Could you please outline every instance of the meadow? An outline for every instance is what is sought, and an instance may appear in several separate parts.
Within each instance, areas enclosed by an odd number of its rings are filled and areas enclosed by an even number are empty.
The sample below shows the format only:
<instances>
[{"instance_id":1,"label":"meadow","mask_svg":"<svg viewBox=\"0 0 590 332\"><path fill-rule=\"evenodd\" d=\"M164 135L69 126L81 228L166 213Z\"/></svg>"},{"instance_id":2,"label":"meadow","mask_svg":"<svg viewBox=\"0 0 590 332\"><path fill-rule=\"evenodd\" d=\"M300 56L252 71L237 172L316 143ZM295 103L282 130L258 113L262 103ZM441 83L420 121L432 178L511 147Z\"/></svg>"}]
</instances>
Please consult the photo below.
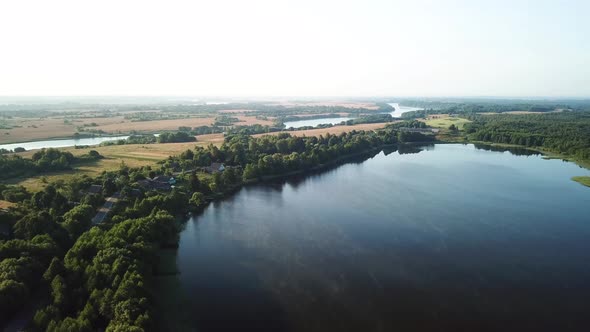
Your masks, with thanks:
<instances>
[{"instance_id":1,"label":"meadow","mask_svg":"<svg viewBox=\"0 0 590 332\"><path fill-rule=\"evenodd\" d=\"M463 128L464 124L472 122L464 118L450 116L449 114L439 114L435 115L430 115L425 119L419 120L425 122L429 126L436 128L447 129L453 124L460 130L464 129Z\"/></svg>"}]
</instances>

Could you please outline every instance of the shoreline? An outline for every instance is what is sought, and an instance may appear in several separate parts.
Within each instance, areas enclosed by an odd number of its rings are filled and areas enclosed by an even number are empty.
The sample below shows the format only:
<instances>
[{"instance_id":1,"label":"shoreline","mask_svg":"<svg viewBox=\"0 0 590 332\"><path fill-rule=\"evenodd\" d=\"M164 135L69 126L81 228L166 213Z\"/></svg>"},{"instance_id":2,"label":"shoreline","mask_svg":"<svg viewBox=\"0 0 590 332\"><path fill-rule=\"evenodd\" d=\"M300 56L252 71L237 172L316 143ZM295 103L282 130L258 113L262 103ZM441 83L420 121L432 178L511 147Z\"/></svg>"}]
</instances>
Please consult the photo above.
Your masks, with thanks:
<instances>
[{"instance_id":1,"label":"shoreline","mask_svg":"<svg viewBox=\"0 0 590 332\"><path fill-rule=\"evenodd\" d=\"M502 143L497 143L482 141L458 140L463 137L457 137L456 136L457 140L445 139L437 139L436 144L479 144L488 146L493 147L514 148L525 149L531 151L537 152L542 155L542 158L548 160L555 159L559 159L570 162L574 163L582 168L590 170L590 160L582 160L569 156L562 154L538 147L528 147L523 145L519 145Z\"/></svg>"}]
</instances>

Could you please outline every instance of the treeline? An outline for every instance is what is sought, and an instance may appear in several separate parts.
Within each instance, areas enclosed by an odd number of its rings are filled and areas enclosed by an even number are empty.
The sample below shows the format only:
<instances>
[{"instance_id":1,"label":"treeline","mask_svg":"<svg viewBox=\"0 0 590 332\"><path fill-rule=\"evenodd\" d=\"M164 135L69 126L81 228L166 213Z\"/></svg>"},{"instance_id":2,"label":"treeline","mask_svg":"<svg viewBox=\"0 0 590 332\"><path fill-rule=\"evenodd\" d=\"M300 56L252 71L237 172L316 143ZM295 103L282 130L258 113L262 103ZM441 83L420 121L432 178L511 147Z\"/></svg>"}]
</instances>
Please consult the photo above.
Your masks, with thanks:
<instances>
[{"instance_id":1,"label":"treeline","mask_svg":"<svg viewBox=\"0 0 590 332\"><path fill-rule=\"evenodd\" d=\"M115 141L102 142L99 146L125 145L128 144L143 144L166 143L191 142L195 142L197 139L193 136L197 135L194 132L190 131L190 127L186 127L189 130L181 130L185 128L185 127L180 127L181 131L175 132L171 132L163 133L158 136L154 135L130 135L127 139L123 139Z\"/></svg>"},{"instance_id":2,"label":"treeline","mask_svg":"<svg viewBox=\"0 0 590 332\"><path fill-rule=\"evenodd\" d=\"M217 133L221 133L225 130L223 128L215 125L211 126L208 126L204 125L206 126L201 126L190 128L192 127L183 126L179 127L179 131L190 132L193 136L199 135L212 134Z\"/></svg>"},{"instance_id":3,"label":"treeline","mask_svg":"<svg viewBox=\"0 0 590 332\"><path fill-rule=\"evenodd\" d=\"M109 141L103 142L99 145L102 146L111 146L115 145L136 144L152 144L157 142L157 139L155 135L131 135L126 139L122 139L114 141Z\"/></svg>"},{"instance_id":4,"label":"treeline","mask_svg":"<svg viewBox=\"0 0 590 332\"><path fill-rule=\"evenodd\" d=\"M413 111L407 112L402 114L402 118L408 119L419 118L423 118L435 114L449 114L472 115L480 113L500 113L521 111L542 113L565 109L566 110L573 108L567 104L557 103L544 103L540 102L518 103L513 102L509 103L488 103L480 102L466 103L444 102L423 102L405 102L404 105L419 107L423 107L423 110Z\"/></svg>"},{"instance_id":5,"label":"treeline","mask_svg":"<svg viewBox=\"0 0 590 332\"><path fill-rule=\"evenodd\" d=\"M284 130L277 126L270 126L266 125L254 124L255 125L243 126L236 126L227 128L226 133L228 135L250 135L266 133L274 132Z\"/></svg>"},{"instance_id":6,"label":"treeline","mask_svg":"<svg viewBox=\"0 0 590 332\"><path fill-rule=\"evenodd\" d=\"M212 125L217 127L226 126L231 126L236 122L240 122L239 118L227 115L220 115L215 118L214 124Z\"/></svg>"},{"instance_id":7,"label":"treeline","mask_svg":"<svg viewBox=\"0 0 590 332\"><path fill-rule=\"evenodd\" d=\"M564 111L564 112L544 114L502 115L473 115L468 117L472 122L464 125L464 130L470 140L519 145L542 148L547 150L585 160L590 159L590 112L578 112Z\"/></svg>"},{"instance_id":8,"label":"treeline","mask_svg":"<svg viewBox=\"0 0 590 332\"><path fill-rule=\"evenodd\" d=\"M326 134L326 136L314 137L300 137L292 136L288 133L280 133L276 135L268 135L257 138L243 135L232 135L226 136L224 144L219 148L210 144L207 148L197 147L190 153L181 154L178 161L184 169L206 166L213 162L221 162L231 166L238 166L243 169L244 180L250 180L266 176L310 169L335 160L341 157L365 151L382 146L402 142L411 142L416 141L425 142L434 140L434 136L417 133L411 133L389 129L377 131L354 131L337 135Z\"/></svg>"},{"instance_id":9,"label":"treeline","mask_svg":"<svg viewBox=\"0 0 590 332\"><path fill-rule=\"evenodd\" d=\"M42 149L34 153L30 159L22 157L18 155L0 155L0 179L7 179L25 175L32 174L71 169L76 162L89 161L100 159L101 155L97 151L93 150L84 155L76 157L71 152L64 152L57 149L49 148L47 149Z\"/></svg>"},{"instance_id":10,"label":"treeline","mask_svg":"<svg viewBox=\"0 0 590 332\"><path fill-rule=\"evenodd\" d=\"M157 142L160 143L168 143L189 142L193 142L197 141L196 137L195 137L189 133L180 131L181 132L171 133L164 133L160 134L157 138Z\"/></svg>"},{"instance_id":11,"label":"treeline","mask_svg":"<svg viewBox=\"0 0 590 332\"><path fill-rule=\"evenodd\" d=\"M375 114L373 115L368 115L346 121L346 125L355 125L359 124L376 123L391 122L393 121L393 117L389 114Z\"/></svg>"}]
</instances>

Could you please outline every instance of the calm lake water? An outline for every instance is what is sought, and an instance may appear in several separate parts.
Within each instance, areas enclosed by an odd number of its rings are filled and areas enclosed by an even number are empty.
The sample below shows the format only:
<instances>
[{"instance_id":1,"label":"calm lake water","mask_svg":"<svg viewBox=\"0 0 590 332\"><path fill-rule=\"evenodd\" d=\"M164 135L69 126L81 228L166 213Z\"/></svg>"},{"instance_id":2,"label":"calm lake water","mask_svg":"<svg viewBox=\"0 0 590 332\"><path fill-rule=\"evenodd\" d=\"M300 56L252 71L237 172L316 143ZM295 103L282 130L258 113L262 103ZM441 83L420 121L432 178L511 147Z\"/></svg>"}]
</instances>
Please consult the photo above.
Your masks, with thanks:
<instances>
[{"instance_id":1,"label":"calm lake water","mask_svg":"<svg viewBox=\"0 0 590 332\"><path fill-rule=\"evenodd\" d=\"M0 149L12 150L18 147L22 147L28 150L46 148L54 148L67 147L79 145L97 145L103 142L124 139L126 139L130 136L114 136L112 137L98 137L86 138L72 139L52 140L36 141L20 143L4 144L0 144Z\"/></svg>"},{"instance_id":2,"label":"calm lake water","mask_svg":"<svg viewBox=\"0 0 590 332\"><path fill-rule=\"evenodd\" d=\"M570 180L573 175L590 175L589 171L559 160L544 160L538 155L522 156L476 148L472 145L436 145L412 151L381 153L369 159L352 162L324 172L279 183L246 187L230 198L211 205L200 215L188 220L181 236L177 259L183 304L190 324L201 331L238 330L275 331L410 331L418 330L461 331L585 330L590 322L590 189Z\"/></svg>"},{"instance_id":3,"label":"calm lake water","mask_svg":"<svg viewBox=\"0 0 590 332\"><path fill-rule=\"evenodd\" d=\"M306 120L290 121L284 123L287 129L292 127L294 128L298 128L306 126L311 126L315 127L321 124L338 124L343 121L347 121L355 118L350 117L343 117L335 118L330 118L310 119Z\"/></svg>"}]
</instances>

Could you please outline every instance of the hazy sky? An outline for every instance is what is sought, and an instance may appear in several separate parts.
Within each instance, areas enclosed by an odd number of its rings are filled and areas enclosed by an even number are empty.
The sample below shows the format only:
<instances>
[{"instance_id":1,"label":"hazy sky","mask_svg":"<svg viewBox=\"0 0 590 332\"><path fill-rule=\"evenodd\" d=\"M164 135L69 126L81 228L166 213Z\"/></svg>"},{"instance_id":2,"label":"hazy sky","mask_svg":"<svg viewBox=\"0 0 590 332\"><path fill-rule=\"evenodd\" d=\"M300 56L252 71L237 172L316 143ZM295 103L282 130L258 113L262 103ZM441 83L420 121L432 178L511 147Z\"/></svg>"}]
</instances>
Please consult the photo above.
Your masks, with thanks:
<instances>
[{"instance_id":1,"label":"hazy sky","mask_svg":"<svg viewBox=\"0 0 590 332\"><path fill-rule=\"evenodd\" d=\"M413 1L377 0L339 1L307 0L285 1L276 0L196 1L102 0L98 1L64 0L1 0L0 8L0 95L269 95L436 96L590 96L590 0L518 1Z\"/></svg>"}]
</instances>

